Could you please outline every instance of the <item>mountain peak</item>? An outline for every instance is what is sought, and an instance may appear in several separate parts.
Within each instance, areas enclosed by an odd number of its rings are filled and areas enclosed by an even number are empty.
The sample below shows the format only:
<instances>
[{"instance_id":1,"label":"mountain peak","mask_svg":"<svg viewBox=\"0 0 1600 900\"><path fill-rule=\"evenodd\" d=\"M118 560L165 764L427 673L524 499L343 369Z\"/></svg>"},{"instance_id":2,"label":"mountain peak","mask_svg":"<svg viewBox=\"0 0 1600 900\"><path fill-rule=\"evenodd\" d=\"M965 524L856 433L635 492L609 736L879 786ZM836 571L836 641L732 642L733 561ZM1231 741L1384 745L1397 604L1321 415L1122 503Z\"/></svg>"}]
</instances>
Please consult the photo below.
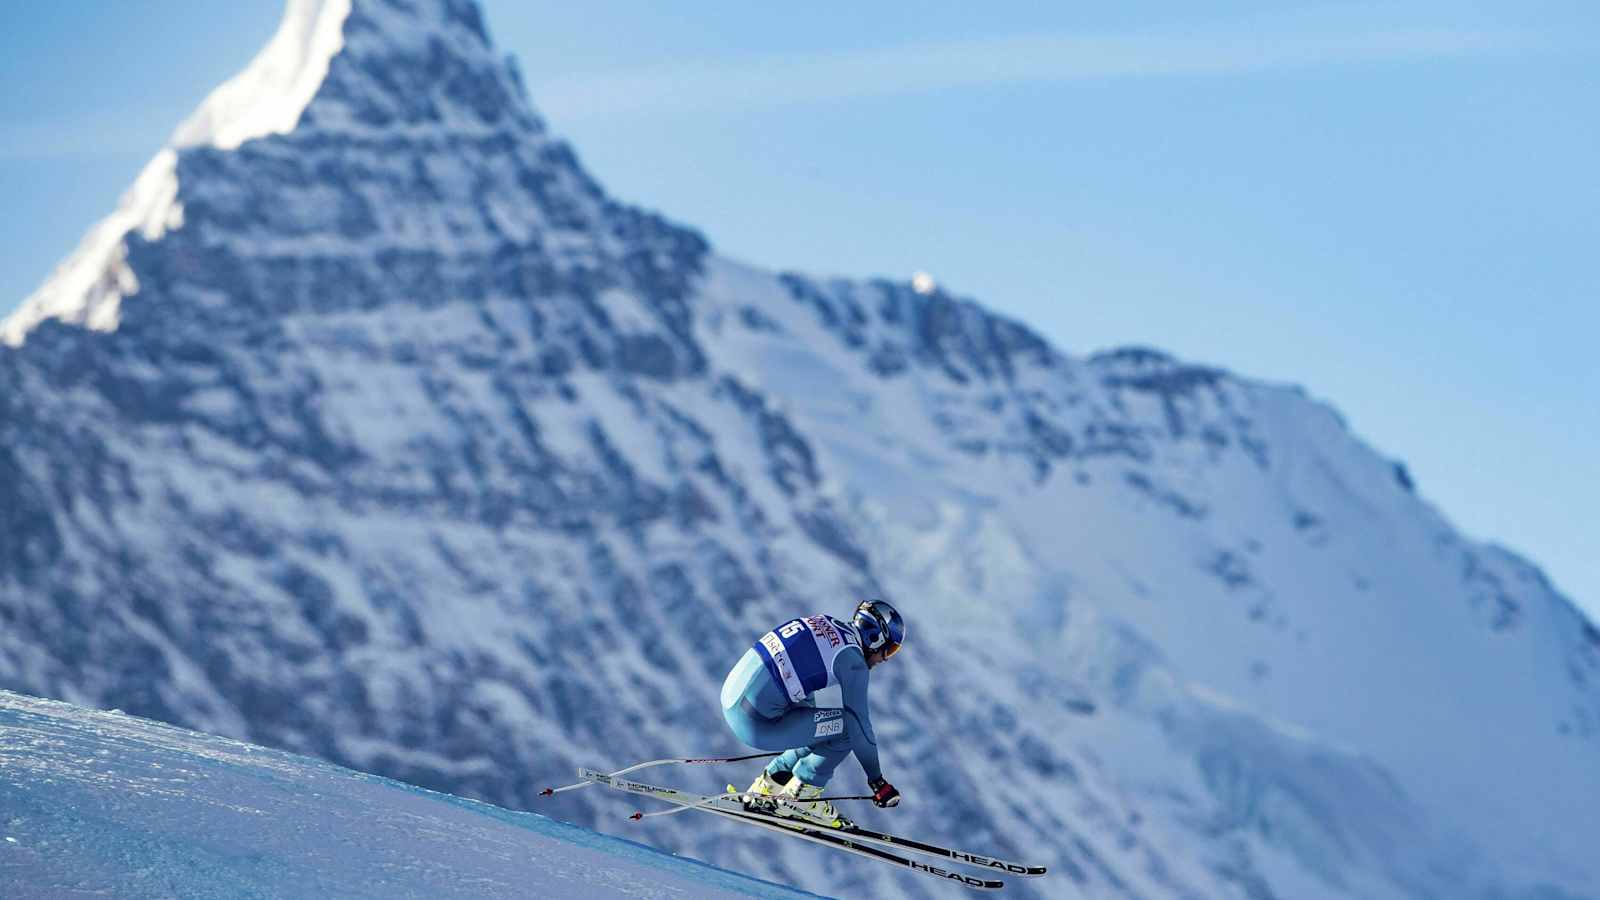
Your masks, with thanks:
<instances>
[{"instance_id":1,"label":"mountain peak","mask_svg":"<svg viewBox=\"0 0 1600 900\"><path fill-rule=\"evenodd\" d=\"M374 141L390 139L528 139L542 136L544 127L523 98L521 85L511 66L494 54L475 0L289 0L277 32L244 70L214 90L176 130L108 217L89 230L76 249L14 314L0 323L0 343L20 345L40 323L51 319L106 332L122 325L121 300L140 291L140 278L128 261L130 236L150 241L184 225L194 166L185 167L187 157L218 151L236 151L251 141L296 135ZM274 203L273 197L250 197L250 202Z\"/></svg>"},{"instance_id":2,"label":"mountain peak","mask_svg":"<svg viewBox=\"0 0 1600 900\"><path fill-rule=\"evenodd\" d=\"M207 145L229 150L249 139L292 130L326 76L331 59L344 45L344 25L351 12L351 0L290 0L276 34L243 71L211 92L198 109L176 129L168 143L176 147Z\"/></svg>"},{"instance_id":3,"label":"mountain peak","mask_svg":"<svg viewBox=\"0 0 1600 900\"><path fill-rule=\"evenodd\" d=\"M459 127L463 118L496 123L515 110L515 82L493 53L476 3L466 0L289 0L277 33L243 71L213 91L198 109L177 128L168 144L178 148L198 146L232 149L249 140L313 125L329 128L437 122ZM450 116L453 107L467 114Z\"/></svg>"},{"instance_id":4,"label":"mountain peak","mask_svg":"<svg viewBox=\"0 0 1600 900\"><path fill-rule=\"evenodd\" d=\"M297 21L291 8L277 39L294 48L294 34L309 28L309 45L318 51L333 46L314 93L309 95L298 127L348 133L371 129L443 127L458 135L481 135L509 125L522 133L543 131L522 97L521 87L510 65L493 51L476 0L301 0L322 3L311 26ZM316 72L316 54L309 54L301 70L304 81ZM261 57L271 56L275 49L270 44Z\"/></svg>"}]
</instances>

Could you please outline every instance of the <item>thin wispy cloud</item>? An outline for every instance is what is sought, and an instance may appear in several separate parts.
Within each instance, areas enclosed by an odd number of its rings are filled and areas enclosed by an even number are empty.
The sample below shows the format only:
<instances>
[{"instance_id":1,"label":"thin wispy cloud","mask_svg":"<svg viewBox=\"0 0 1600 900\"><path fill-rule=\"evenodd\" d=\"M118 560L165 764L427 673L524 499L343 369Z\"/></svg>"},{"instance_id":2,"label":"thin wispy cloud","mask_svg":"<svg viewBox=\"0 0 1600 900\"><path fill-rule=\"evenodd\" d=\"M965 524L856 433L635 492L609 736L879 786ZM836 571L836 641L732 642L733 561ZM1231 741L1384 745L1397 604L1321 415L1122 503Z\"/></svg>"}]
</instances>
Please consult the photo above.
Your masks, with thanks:
<instances>
[{"instance_id":1,"label":"thin wispy cloud","mask_svg":"<svg viewBox=\"0 0 1600 900\"><path fill-rule=\"evenodd\" d=\"M1416 62L1527 51L1545 42L1524 32L1435 29L1399 29L1345 34L1200 33L1189 35L1035 35L916 45L856 52L754 57L735 61L705 61L547 80L533 87L534 103L557 121L705 110L746 110L784 105L1026 82L1052 82L1131 77L1211 76L1370 63Z\"/></svg>"},{"instance_id":2,"label":"thin wispy cloud","mask_svg":"<svg viewBox=\"0 0 1600 900\"><path fill-rule=\"evenodd\" d=\"M533 104L554 122L617 119L712 110L735 111L1004 84L1140 77L1211 76L1357 64L1421 62L1559 48L1549 36L1517 31L1432 28L1393 28L1361 32L1294 29L1211 30L1187 34L1079 35L1031 35L911 45L863 51L722 58L542 80L531 87ZM0 132L0 160L18 160L147 153L156 151L191 109L118 109L53 120L9 122Z\"/></svg>"}]
</instances>

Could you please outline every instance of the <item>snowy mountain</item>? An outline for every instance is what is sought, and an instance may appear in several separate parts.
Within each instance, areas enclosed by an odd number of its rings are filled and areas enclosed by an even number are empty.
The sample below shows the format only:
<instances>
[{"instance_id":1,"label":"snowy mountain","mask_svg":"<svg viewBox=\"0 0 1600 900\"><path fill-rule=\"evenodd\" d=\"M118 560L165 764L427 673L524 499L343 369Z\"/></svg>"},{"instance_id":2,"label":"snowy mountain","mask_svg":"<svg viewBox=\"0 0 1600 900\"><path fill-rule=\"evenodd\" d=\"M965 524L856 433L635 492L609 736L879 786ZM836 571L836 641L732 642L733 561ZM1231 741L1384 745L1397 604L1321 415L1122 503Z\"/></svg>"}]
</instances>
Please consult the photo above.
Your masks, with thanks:
<instances>
[{"instance_id":1,"label":"snowy mountain","mask_svg":"<svg viewBox=\"0 0 1600 900\"><path fill-rule=\"evenodd\" d=\"M865 864L822 867L827 851L701 823L629 825L627 801L590 791L543 801L536 792L580 766L739 750L716 709L721 677L757 634L795 612L845 612L865 593L889 597L911 620L909 649L876 673L873 696L887 774L908 797L900 810L861 812L873 825L1051 863L1049 880L1006 890L1027 897L1600 897L1591 810L1600 796L1600 633L1525 560L1459 536L1398 465L1361 443L1330 408L1301 393L1138 349L1075 358L1015 323L929 286L767 273L718 256L695 231L611 198L537 116L467 0L303 0L260 56L182 125L113 213L2 329L0 353L0 687L145 715L615 832L722 866L825 893L924 896L927 888ZM684 787L719 788L709 775L686 774Z\"/></svg>"},{"instance_id":2,"label":"snowy mountain","mask_svg":"<svg viewBox=\"0 0 1600 900\"><path fill-rule=\"evenodd\" d=\"M5 804L0 822L0 882L9 900L79 896L218 898L370 898L374 900L556 897L579 900L761 897L794 900L812 896L531 814L513 812L342 769L323 762L111 712L100 712L0 691L0 786Z\"/></svg>"}]
</instances>

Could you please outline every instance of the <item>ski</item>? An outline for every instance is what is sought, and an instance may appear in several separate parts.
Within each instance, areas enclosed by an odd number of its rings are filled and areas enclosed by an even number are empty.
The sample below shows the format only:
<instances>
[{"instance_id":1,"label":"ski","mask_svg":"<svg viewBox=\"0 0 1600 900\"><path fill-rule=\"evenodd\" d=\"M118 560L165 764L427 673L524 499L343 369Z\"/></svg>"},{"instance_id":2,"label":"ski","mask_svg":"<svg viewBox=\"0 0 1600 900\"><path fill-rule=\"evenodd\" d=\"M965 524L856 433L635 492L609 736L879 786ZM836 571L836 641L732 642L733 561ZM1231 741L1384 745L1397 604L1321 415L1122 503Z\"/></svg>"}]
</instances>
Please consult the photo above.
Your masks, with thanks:
<instances>
[{"instance_id":1,"label":"ski","mask_svg":"<svg viewBox=\"0 0 1600 900\"><path fill-rule=\"evenodd\" d=\"M998 890L1004 887L1004 881L982 878L929 865L883 849L868 840L859 840L842 829L812 827L775 815L745 810L740 802L728 795L718 796L697 795L668 788L631 781L589 769L579 769L579 776L586 781L605 785L625 792L649 796L692 809L741 821L778 833L798 838L933 877L956 881L974 890Z\"/></svg>"},{"instance_id":2,"label":"ski","mask_svg":"<svg viewBox=\"0 0 1600 900\"><path fill-rule=\"evenodd\" d=\"M775 816L781 820L793 821L797 817L817 828L848 835L856 839L945 859L976 867L993 869L1020 877L1039 877L1048 873L1045 866L1029 865L968 852L897 835L864 828L854 824L839 828L811 817L803 810L780 798L775 802L791 810L791 817ZM742 797L740 793L730 785L727 792L730 797Z\"/></svg>"},{"instance_id":3,"label":"ski","mask_svg":"<svg viewBox=\"0 0 1600 900\"><path fill-rule=\"evenodd\" d=\"M825 832L846 834L856 839L978 867L996 870L1020 877L1039 877L1047 874L1046 866L1030 865L970 852L852 825L843 828L812 818L802 809L780 798L774 798L774 802L781 804L790 810L790 816L780 816L746 809L742 803L743 795L730 785L727 794L719 796L694 795L668 788L661 788L676 795L671 801L687 806L709 806L747 815L765 815L788 824L803 822ZM683 802L688 797L696 798L694 804ZM579 770L594 775L602 774L589 770Z\"/></svg>"}]
</instances>

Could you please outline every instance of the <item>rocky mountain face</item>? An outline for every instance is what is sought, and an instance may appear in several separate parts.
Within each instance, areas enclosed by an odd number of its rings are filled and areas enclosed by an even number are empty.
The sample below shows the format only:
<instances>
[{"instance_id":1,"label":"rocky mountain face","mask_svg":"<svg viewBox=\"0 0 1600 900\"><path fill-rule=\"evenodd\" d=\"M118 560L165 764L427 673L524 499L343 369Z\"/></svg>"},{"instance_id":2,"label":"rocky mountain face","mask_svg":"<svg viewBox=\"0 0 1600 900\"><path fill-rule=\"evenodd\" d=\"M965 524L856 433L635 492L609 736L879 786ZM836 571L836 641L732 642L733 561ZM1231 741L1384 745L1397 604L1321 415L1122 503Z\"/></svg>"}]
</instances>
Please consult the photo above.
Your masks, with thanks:
<instances>
[{"instance_id":1,"label":"rocky mountain face","mask_svg":"<svg viewBox=\"0 0 1600 900\"><path fill-rule=\"evenodd\" d=\"M795 612L845 612L867 593L891 598L911 621L909 649L873 675L885 770L908 797L895 813L863 812L873 824L1048 862L1058 874L1007 890L1029 897L1600 897L1588 812L1600 797L1600 634L1523 559L1462 537L1419 496L1406 470L1360 443L1333 411L1301 393L1134 348L1078 359L975 303L906 284L767 273L718 257L696 231L613 199L544 126L468 0L296 0L264 54L185 122L114 213L2 329L0 353L0 687L127 711L302 752L422 785L558 816L825 893L924 896L927 886L709 821L627 824L630 801L593 790L541 801L536 792L580 766L739 750L716 706L722 676L758 633ZM662 775L707 790L751 771Z\"/></svg>"}]
</instances>

